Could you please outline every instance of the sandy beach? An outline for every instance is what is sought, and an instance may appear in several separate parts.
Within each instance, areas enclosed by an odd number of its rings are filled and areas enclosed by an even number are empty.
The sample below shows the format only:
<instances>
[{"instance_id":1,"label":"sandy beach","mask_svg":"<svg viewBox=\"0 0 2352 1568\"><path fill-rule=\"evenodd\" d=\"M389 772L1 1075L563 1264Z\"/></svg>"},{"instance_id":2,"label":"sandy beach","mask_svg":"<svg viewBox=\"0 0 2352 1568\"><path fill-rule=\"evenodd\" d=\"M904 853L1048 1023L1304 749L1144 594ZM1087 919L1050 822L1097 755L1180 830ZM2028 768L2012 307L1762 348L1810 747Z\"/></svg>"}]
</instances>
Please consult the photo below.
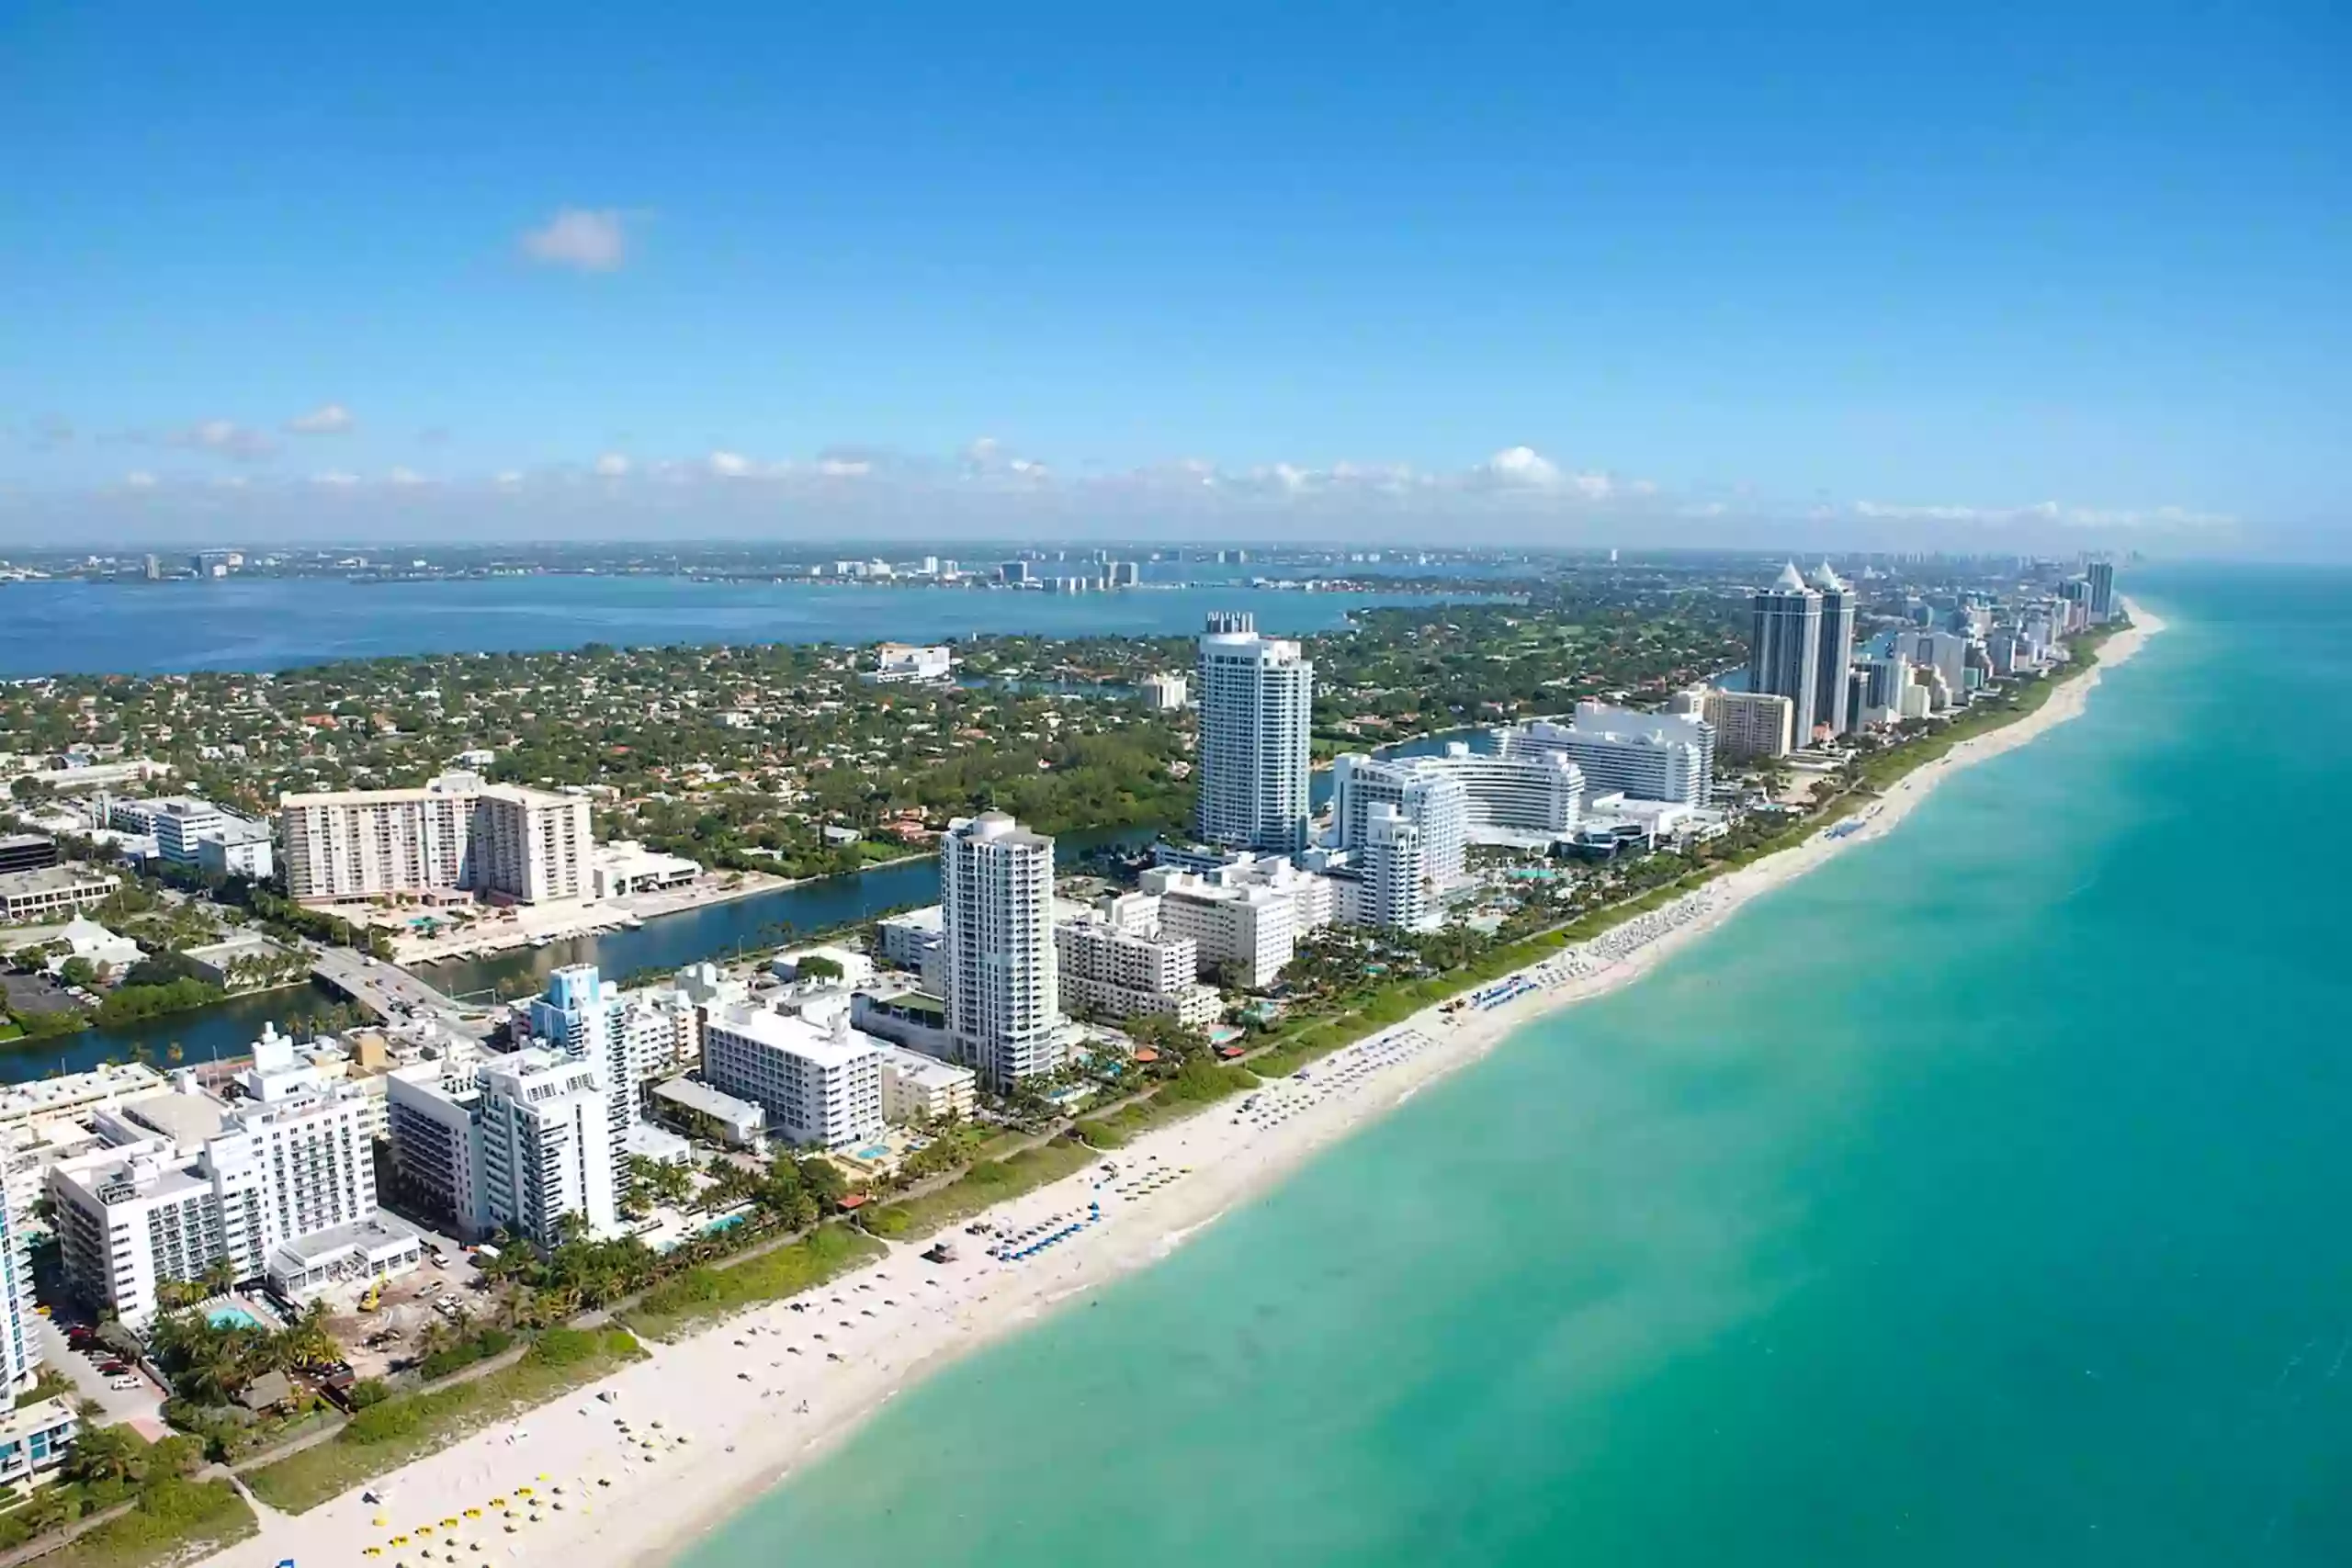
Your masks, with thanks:
<instances>
[{"instance_id":1,"label":"sandy beach","mask_svg":"<svg viewBox=\"0 0 2352 1568\"><path fill-rule=\"evenodd\" d=\"M1017 1259L989 1256L989 1237L955 1234L961 1256L944 1266L922 1261L915 1246L893 1246L887 1258L811 1294L754 1311L674 1346L650 1346L650 1360L379 1479L369 1495L356 1491L298 1517L264 1511L261 1533L216 1560L379 1568L650 1562L672 1558L931 1370L1170 1251L1199 1228L1261 1192L1312 1154L1391 1110L1421 1085L1479 1057L1532 1018L1628 984L1757 897L1892 829L1953 772L2016 748L2082 712L2100 676L2098 669L2060 687L2033 716L1962 745L1903 779L1860 815L1523 971L1521 993L1491 1008L1426 1011L1252 1097L1144 1137L1098 1165L987 1214ZM2129 660L2164 624L2133 604L2134 626L2107 640L2099 669Z\"/></svg>"}]
</instances>

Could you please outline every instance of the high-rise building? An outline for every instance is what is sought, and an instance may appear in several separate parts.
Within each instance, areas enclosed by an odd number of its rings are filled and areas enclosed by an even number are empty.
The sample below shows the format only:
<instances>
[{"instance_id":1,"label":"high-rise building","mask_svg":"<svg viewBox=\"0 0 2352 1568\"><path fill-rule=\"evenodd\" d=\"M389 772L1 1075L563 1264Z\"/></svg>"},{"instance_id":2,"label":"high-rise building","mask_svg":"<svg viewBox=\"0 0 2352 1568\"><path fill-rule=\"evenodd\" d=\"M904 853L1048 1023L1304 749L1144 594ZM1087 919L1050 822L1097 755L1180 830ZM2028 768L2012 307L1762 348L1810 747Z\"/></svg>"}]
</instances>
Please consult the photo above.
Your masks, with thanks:
<instances>
[{"instance_id":1,"label":"high-rise building","mask_svg":"<svg viewBox=\"0 0 2352 1568\"><path fill-rule=\"evenodd\" d=\"M593 1066L607 1100L610 1150L616 1186L626 1189L628 1129L642 1119L643 1087L670 1064L664 1058L674 1050L674 1036L667 1019L656 1019L649 1010L632 1007L614 983L603 981L596 964L572 964L555 969L543 995L531 1002L528 1012L530 1032L566 1057Z\"/></svg>"},{"instance_id":2,"label":"high-rise building","mask_svg":"<svg viewBox=\"0 0 2352 1568\"><path fill-rule=\"evenodd\" d=\"M2098 560L2089 564L2086 574L2089 587L2088 599L2089 613L2094 622L2103 622L2110 618L2114 608L2114 567L2111 561Z\"/></svg>"},{"instance_id":3,"label":"high-rise building","mask_svg":"<svg viewBox=\"0 0 2352 1568\"><path fill-rule=\"evenodd\" d=\"M280 818L289 893L300 902L324 902L445 889L466 889L528 903L583 897L593 892L591 807L584 798L516 786L486 784L474 773L445 773L422 788L295 794L281 796Z\"/></svg>"},{"instance_id":4,"label":"high-rise building","mask_svg":"<svg viewBox=\"0 0 2352 1568\"><path fill-rule=\"evenodd\" d=\"M1155 672L1146 676L1141 683L1141 691L1148 705L1156 711L1170 712L1180 710L1185 705L1188 688L1187 677L1171 672Z\"/></svg>"},{"instance_id":5,"label":"high-rise building","mask_svg":"<svg viewBox=\"0 0 2352 1568\"><path fill-rule=\"evenodd\" d=\"M1966 674L1971 639L1961 633L1938 628L1913 633L1904 640L1903 650L1914 664L1932 669L1939 676L1946 690L1940 706L1953 706L1965 703L1968 687Z\"/></svg>"},{"instance_id":6,"label":"high-rise building","mask_svg":"<svg viewBox=\"0 0 2352 1568\"><path fill-rule=\"evenodd\" d=\"M1711 805L1716 731L1699 715L1639 712L1588 700L1577 705L1569 726L1542 720L1498 732L1507 756L1558 751L1581 769L1587 795L1622 793L1634 799L1670 801L1694 807Z\"/></svg>"},{"instance_id":7,"label":"high-rise building","mask_svg":"<svg viewBox=\"0 0 2352 1568\"><path fill-rule=\"evenodd\" d=\"M444 1215L469 1242L503 1228L539 1247L553 1247L562 1238L565 1216L574 1215L591 1236L611 1235L619 1225L608 1100L592 1065L549 1051L529 1047L485 1061L449 1059L393 1070L386 1084L393 1164L411 1200Z\"/></svg>"},{"instance_id":8,"label":"high-rise building","mask_svg":"<svg viewBox=\"0 0 2352 1568\"><path fill-rule=\"evenodd\" d=\"M1363 844L1361 852L1363 875L1356 908L1359 924L1406 930L1426 930L1440 919L1438 894L1442 879L1438 867L1432 863L1430 837L1419 824L1396 805L1382 802L1371 805L1365 818Z\"/></svg>"},{"instance_id":9,"label":"high-rise building","mask_svg":"<svg viewBox=\"0 0 2352 1568\"><path fill-rule=\"evenodd\" d=\"M1719 754L1727 761L1785 757L1792 749L1794 729L1793 705L1788 697L1770 693L1736 692L1710 687L1702 699L1702 715L1715 730Z\"/></svg>"},{"instance_id":10,"label":"high-rise building","mask_svg":"<svg viewBox=\"0 0 2352 1568\"><path fill-rule=\"evenodd\" d=\"M1143 891L1159 898L1160 931L1193 941L1201 973L1214 975L1237 987L1254 989L1272 986L1293 956L1296 938L1311 928L1304 922L1329 923L1334 900L1329 880L1299 872L1295 887L1225 879L1219 873L1195 873L1170 866L1148 870L1140 879ZM1304 891L1308 883L1320 891L1319 901L1311 907Z\"/></svg>"},{"instance_id":11,"label":"high-rise building","mask_svg":"<svg viewBox=\"0 0 2352 1568\"><path fill-rule=\"evenodd\" d=\"M241 1276L304 1281L311 1271L305 1244L377 1223L368 1098L356 1087L330 1083L319 1069L298 1058L292 1043L268 1030L238 1080L248 1098L232 1106L183 1081L173 1089L100 1112L96 1122L114 1146L60 1161L50 1172L48 1191L56 1208L62 1262L75 1292L137 1327L153 1319L160 1284L199 1278L213 1264L227 1261Z\"/></svg>"},{"instance_id":12,"label":"high-rise building","mask_svg":"<svg viewBox=\"0 0 2352 1568\"><path fill-rule=\"evenodd\" d=\"M941 874L943 913L941 956L949 1031L959 1059L975 1069L989 1088L1001 1092L1022 1079L1055 1070L1061 1065L1055 950L1052 931L1054 843L1052 838L1023 829L1008 813L992 811L954 825L942 841Z\"/></svg>"},{"instance_id":13,"label":"high-rise building","mask_svg":"<svg viewBox=\"0 0 2352 1568\"><path fill-rule=\"evenodd\" d=\"M851 1026L846 1010L831 1015L827 1023L743 1005L716 1011L706 1024L701 1077L723 1092L763 1107L770 1128L788 1143L804 1147L842 1150L869 1143L884 1130L884 1042Z\"/></svg>"},{"instance_id":14,"label":"high-rise building","mask_svg":"<svg viewBox=\"0 0 2352 1568\"><path fill-rule=\"evenodd\" d=\"M1166 1015L1188 1026L1204 1027L1216 1021L1221 1006L1216 991L1197 983L1199 954L1195 939L1161 930L1160 899L1148 894L1129 894L1078 919L1058 922L1055 929L1058 993L1061 1010L1074 1016L1082 1012L1117 1019L1153 1014Z\"/></svg>"},{"instance_id":15,"label":"high-rise building","mask_svg":"<svg viewBox=\"0 0 2352 1568\"><path fill-rule=\"evenodd\" d=\"M1852 666L1855 626L1858 604L1853 586L1839 578L1826 560L1816 567L1809 584L1819 593L1821 605L1815 679L1815 699L1808 719L1800 720L1806 732L1801 739L1809 740L1813 728L1825 727L1832 736L1846 734L1854 725L1847 702L1849 675Z\"/></svg>"},{"instance_id":16,"label":"high-rise building","mask_svg":"<svg viewBox=\"0 0 2352 1568\"><path fill-rule=\"evenodd\" d=\"M29 1216L19 1216L5 1184L0 1184L0 1388L12 1393L30 1383L42 1359L38 1335L32 1326L34 1279L24 1220Z\"/></svg>"},{"instance_id":17,"label":"high-rise building","mask_svg":"<svg viewBox=\"0 0 2352 1568\"><path fill-rule=\"evenodd\" d=\"M1341 756L1335 764L1332 801L1339 849L1362 852L1369 849L1374 840L1370 824L1380 807L1391 807L1416 829L1414 850L1427 876L1442 884L1459 877L1464 869L1470 823L1468 793L1442 758L1379 759L1358 752Z\"/></svg>"},{"instance_id":18,"label":"high-rise building","mask_svg":"<svg viewBox=\"0 0 2352 1568\"><path fill-rule=\"evenodd\" d=\"M1199 736L1195 770L1195 836L1210 844L1289 853L1306 847L1308 837L1313 667L1295 641L1261 637L1246 613L1213 614L1198 646L1197 693Z\"/></svg>"},{"instance_id":19,"label":"high-rise building","mask_svg":"<svg viewBox=\"0 0 2352 1568\"><path fill-rule=\"evenodd\" d=\"M1810 728L1819 703L1818 684L1823 611L1821 593L1807 586L1792 563L1785 566L1772 586L1754 595L1748 690L1788 696L1802 732L1795 738L1800 746L1810 741Z\"/></svg>"}]
</instances>

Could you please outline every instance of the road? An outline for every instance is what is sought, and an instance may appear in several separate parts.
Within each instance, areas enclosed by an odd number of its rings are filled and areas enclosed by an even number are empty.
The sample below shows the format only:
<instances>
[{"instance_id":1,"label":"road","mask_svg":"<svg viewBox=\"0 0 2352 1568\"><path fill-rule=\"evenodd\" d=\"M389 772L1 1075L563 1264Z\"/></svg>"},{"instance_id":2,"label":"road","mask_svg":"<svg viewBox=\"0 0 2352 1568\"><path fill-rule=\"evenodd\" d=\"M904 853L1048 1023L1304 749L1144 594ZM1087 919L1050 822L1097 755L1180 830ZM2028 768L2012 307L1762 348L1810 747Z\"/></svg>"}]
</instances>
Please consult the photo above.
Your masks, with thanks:
<instances>
[{"instance_id":1,"label":"road","mask_svg":"<svg viewBox=\"0 0 2352 1568\"><path fill-rule=\"evenodd\" d=\"M313 948L311 953L314 976L386 1020L401 1011L436 1013L454 1025L461 1021L467 1010L457 1001L404 969L345 948Z\"/></svg>"}]
</instances>

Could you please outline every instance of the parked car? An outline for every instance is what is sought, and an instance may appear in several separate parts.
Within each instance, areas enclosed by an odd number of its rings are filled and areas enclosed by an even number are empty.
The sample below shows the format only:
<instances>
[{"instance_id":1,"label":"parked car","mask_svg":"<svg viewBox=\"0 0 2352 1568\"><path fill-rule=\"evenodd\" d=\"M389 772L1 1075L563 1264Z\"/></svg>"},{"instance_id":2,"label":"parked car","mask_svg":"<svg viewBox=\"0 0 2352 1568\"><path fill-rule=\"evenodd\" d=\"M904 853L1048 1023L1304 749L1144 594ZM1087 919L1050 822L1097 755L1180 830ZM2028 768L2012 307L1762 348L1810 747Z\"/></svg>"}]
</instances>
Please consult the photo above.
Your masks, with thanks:
<instances>
[{"instance_id":1,"label":"parked car","mask_svg":"<svg viewBox=\"0 0 2352 1568\"><path fill-rule=\"evenodd\" d=\"M121 1391L130 1391L139 1389L144 1386L143 1380L135 1376L124 1375L110 1378L107 1385L111 1389Z\"/></svg>"}]
</instances>

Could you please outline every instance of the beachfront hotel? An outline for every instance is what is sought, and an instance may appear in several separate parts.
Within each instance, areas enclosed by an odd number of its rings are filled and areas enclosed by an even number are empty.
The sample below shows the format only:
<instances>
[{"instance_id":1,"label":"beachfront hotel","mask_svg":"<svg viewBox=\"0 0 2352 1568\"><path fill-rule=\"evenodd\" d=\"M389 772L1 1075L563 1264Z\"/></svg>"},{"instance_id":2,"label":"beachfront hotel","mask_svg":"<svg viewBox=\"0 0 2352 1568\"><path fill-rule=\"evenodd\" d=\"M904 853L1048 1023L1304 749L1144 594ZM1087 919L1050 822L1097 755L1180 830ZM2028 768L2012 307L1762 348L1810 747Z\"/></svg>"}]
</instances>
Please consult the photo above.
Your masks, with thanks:
<instances>
[{"instance_id":1,"label":"beachfront hotel","mask_svg":"<svg viewBox=\"0 0 2352 1568\"><path fill-rule=\"evenodd\" d=\"M1308 834L1313 668L1295 641L1261 637L1246 612L1213 614L1199 642L1196 674L1199 734L1195 771L1195 835L1205 844L1290 853L1307 847Z\"/></svg>"},{"instance_id":2,"label":"beachfront hotel","mask_svg":"<svg viewBox=\"0 0 2352 1568\"><path fill-rule=\"evenodd\" d=\"M1022 1079L1053 1071L1063 1063L1053 925L1054 840L1023 829L1007 813L993 811L954 823L941 843L942 928L939 967L951 1040L958 1060L974 1068L987 1087L1001 1092Z\"/></svg>"},{"instance_id":3,"label":"beachfront hotel","mask_svg":"<svg viewBox=\"0 0 2352 1568\"><path fill-rule=\"evenodd\" d=\"M796 1146L842 1151L872 1142L885 1127L884 1068L886 1043L852 1027L847 1008L832 1013L825 1024L808 1018L744 1005L714 1012L705 1025L701 1079L720 1092L763 1107L769 1131Z\"/></svg>"},{"instance_id":4,"label":"beachfront hotel","mask_svg":"<svg viewBox=\"0 0 2352 1568\"><path fill-rule=\"evenodd\" d=\"M34 1279L25 1222L30 1215L19 1215L13 1194L0 1183L0 1387L12 1393L30 1383L41 1359L39 1339L29 1322L33 1314Z\"/></svg>"},{"instance_id":5,"label":"beachfront hotel","mask_svg":"<svg viewBox=\"0 0 2352 1568\"><path fill-rule=\"evenodd\" d=\"M593 893L591 807L584 798L516 786L485 784L477 774L451 772L419 788L290 794L281 797L279 818L289 892L300 903L313 904L444 891L469 891L496 899L525 903L586 897Z\"/></svg>"},{"instance_id":6,"label":"beachfront hotel","mask_svg":"<svg viewBox=\"0 0 2352 1568\"><path fill-rule=\"evenodd\" d=\"M1161 929L1161 899L1140 892L1114 898L1102 908L1057 923L1055 929L1059 1005L1064 1013L1119 1019L1159 1013L1197 1029L1215 1022L1222 1007L1217 991L1196 982L1200 963L1196 941Z\"/></svg>"},{"instance_id":7,"label":"beachfront hotel","mask_svg":"<svg viewBox=\"0 0 2352 1568\"><path fill-rule=\"evenodd\" d=\"M1820 657L1823 635L1823 601L1821 593L1807 584L1792 563L1786 564L1772 585L1753 596L1748 690L1781 695L1790 698L1802 733L1796 738L1800 745L1810 739L1812 722L1819 705Z\"/></svg>"},{"instance_id":8,"label":"beachfront hotel","mask_svg":"<svg viewBox=\"0 0 2352 1568\"><path fill-rule=\"evenodd\" d=\"M138 1328L153 1318L160 1284L199 1278L210 1265L226 1260L243 1277L266 1275L292 1294L311 1272L303 1244L322 1235L379 1220L372 1160L371 1106L356 1087L334 1084L271 1029L256 1043L253 1064L237 1076L246 1099L232 1105L202 1091L186 1076L170 1089L98 1111L95 1123L110 1146L57 1162L48 1177L65 1276L78 1296Z\"/></svg>"},{"instance_id":9,"label":"beachfront hotel","mask_svg":"<svg viewBox=\"0 0 2352 1568\"><path fill-rule=\"evenodd\" d=\"M1587 796L1619 792L1632 798L1664 801L1696 807L1711 805L1715 729L1701 715L1641 712L1589 700L1577 704L1568 726L1540 720L1497 732L1506 756L1557 753L1575 762L1582 773Z\"/></svg>"},{"instance_id":10,"label":"beachfront hotel","mask_svg":"<svg viewBox=\"0 0 2352 1568\"><path fill-rule=\"evenodd\" d=\"M564 1215L578 1214L594 1237L614 1235L619 1224L608 1101L592 1065L533 1046L486 1062L450 1058L392 1071L386 1083L393 1168L410 1198L447 1218L465 1241L476 1241L503 1227L543 1249L556 1245Z\"/></svg>"}]
</instances>

